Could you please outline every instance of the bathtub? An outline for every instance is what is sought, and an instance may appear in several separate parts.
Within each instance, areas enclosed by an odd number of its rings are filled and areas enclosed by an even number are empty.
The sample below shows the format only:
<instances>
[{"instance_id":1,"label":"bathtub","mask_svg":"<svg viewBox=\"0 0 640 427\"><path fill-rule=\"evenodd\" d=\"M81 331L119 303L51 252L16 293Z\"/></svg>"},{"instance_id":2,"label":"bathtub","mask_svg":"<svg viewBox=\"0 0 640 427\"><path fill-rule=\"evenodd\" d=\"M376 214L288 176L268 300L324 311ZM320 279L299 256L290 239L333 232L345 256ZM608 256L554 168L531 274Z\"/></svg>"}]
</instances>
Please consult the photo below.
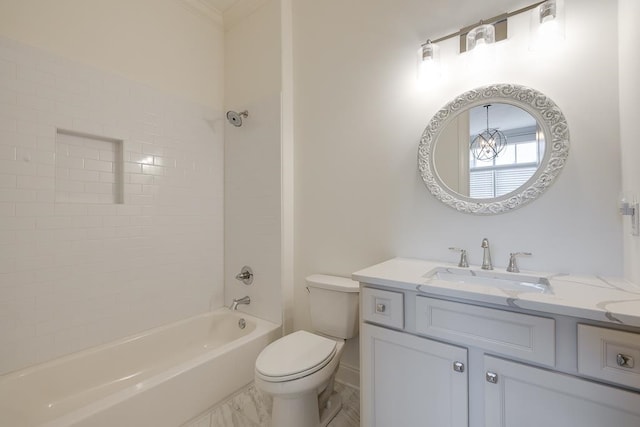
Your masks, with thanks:
<instances>
[{"instance_id":1,"label":"bathtub","mask_svg":"<svg viewBox=\"0 0 640 427\"><path fill-rule=\"evenodd\" d=\"M0 377L0 426L15 427L31 426L50 427L74 426L79 427L96 427L131 426L176 427L201 413L253 380L254 364L258 354L266 345L280 336L281 326L244 314L224 308L187 319L126 338L18 371ZM246 325L243 329L238 325L242 318Z\"/></svg>"}]
</instances>

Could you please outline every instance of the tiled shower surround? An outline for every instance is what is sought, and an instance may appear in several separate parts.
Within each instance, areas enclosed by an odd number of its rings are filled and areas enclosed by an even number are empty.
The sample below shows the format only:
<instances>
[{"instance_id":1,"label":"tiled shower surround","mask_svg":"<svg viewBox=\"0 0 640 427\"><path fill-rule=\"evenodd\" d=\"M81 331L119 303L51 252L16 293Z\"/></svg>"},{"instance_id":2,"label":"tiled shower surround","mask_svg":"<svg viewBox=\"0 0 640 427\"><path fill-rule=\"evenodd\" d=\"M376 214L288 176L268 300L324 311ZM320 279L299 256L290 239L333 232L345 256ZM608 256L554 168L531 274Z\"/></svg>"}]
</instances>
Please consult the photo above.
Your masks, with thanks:
<instances>
[{"instance_id":1,"label":"tiled shower surround","mask_svg":"<svg viewBox=\"0 0 640 427\"><path fill-rule=\"evenodd\" d=\"M221 112L182 100L120 77L79 64L0 37L0 374L195 314L223 304L223 141ZM77 136L88 135L88 141L79 142Z\"/></svg>"}]
</instances>

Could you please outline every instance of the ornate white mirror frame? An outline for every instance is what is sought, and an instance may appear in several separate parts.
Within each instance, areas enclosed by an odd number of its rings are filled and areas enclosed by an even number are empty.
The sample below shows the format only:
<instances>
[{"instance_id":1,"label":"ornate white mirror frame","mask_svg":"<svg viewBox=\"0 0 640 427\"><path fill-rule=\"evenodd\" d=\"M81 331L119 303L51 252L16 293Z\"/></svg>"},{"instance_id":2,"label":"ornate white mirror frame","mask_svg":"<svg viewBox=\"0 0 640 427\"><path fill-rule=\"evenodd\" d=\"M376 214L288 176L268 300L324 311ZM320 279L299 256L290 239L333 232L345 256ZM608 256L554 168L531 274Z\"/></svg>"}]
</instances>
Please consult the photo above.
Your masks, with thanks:
<instances>
[{"instance_id":1,"label":"ornate white mirror frame","mask_svg":"<svg viewBox=\"0 0 640 427\"><path fill-rule=\"evenodd\" d=\"M494 84L465 92L448 103L433 116L423 133L419 144L418 157L418 167L425 185L436 198L446 205L461 212L473 214L486 215L504 213L522 206L536 199L552 184L565 164L569 150L569 132L567 122L561 110L552 100L537 90L514 84ZM446 125L463 112L480 105L485 105L491 103L499 103L510 104L526 111L534 117L544 134L545 144L545 151L538 169L527 182L515 190L502 196L488 199L474 199L458 193L449 188L438 175L434 162L434 154L438 139Z\"/></svg>"}]
</instances>

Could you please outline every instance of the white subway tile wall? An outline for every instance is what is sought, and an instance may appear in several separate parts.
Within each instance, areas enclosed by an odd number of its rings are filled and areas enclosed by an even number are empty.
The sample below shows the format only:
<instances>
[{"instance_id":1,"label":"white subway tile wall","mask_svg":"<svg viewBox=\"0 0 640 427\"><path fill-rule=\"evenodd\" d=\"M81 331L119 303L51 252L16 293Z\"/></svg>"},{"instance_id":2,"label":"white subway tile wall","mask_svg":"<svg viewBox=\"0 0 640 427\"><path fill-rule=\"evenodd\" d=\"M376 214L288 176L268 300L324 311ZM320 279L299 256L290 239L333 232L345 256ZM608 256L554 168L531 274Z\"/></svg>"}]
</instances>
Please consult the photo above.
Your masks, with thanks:
<instances>
[{"instance_id":1,"label":"white subway tile wall","mask_svg":"<svg viewBox=\"0 0 640 427\"><path fill-rule=\"evenodd\" d=\"M0 38L0 374L198 313L223 305L223 137L222 112L173 97L123 78L78 64L5 38Z\"/></svg>"}]
</instances>

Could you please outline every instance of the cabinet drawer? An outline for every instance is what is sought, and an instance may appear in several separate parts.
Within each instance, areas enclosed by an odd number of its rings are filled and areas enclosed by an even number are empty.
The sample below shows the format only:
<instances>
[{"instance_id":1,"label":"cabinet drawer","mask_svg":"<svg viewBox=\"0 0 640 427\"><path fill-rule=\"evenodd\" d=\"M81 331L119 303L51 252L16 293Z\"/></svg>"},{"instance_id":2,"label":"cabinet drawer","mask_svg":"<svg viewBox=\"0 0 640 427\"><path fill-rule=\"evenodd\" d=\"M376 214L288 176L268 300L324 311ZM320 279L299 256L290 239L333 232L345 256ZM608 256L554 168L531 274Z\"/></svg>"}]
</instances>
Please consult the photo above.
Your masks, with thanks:
<instances>
[{"instance_id":1,"label":"cabinet drawer","mask_svg":"<svg viewBox=\"0 0 640 427\"><path fill-rule=\"evenodd\" d=\"M578 324L578 371L582 374L607 381L635 388L640 389L640 334L586 325Z\"/></svg>"},{"instance_id":2,"label":"cabinet drawer","mask_svg":"<svg viewBox=\"0 0 640 427\"><path fill-rule=\"evenodd\" d=\"M363 320L374 323L395 328L402 329L404 325L403 293L382 290L373 288L363 287L360 294L362 299L360 308L362 311Z\"/></svg>"},{"instance_id":3,"label":"cabinet drawer","mask_svg":"<svg viewBox=\"0 0 640 427\"><path fill-rule=\"evenodd\" d=\"M422 296L416 296L416 331L423 334L457 343L479 347L494 353L501 354L549 366L555 366L555 321L552 319L440 300Z\"/></svg>"}]
</instances>

